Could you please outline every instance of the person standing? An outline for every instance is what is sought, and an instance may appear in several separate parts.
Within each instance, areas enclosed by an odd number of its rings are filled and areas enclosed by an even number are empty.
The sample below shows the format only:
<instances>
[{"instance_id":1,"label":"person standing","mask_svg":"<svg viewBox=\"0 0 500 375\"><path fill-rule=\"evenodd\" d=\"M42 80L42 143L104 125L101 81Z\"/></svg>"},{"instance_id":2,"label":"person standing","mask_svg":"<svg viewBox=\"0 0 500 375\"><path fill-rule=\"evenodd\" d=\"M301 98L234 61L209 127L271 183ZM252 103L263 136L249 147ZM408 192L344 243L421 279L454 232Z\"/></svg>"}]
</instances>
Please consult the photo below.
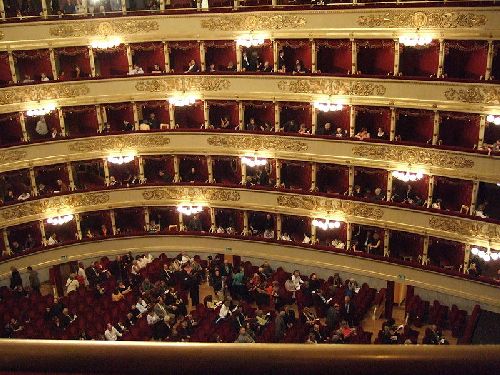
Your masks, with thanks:
<instances>
[{"instance_id":1,"label":"person standing","mask_svg":"<svg viewBox=\"0 0 500 375\"><path fill-rule=\"evenodd\" d=\"M22 287L22 280L21 276L19 272L16 268L12 266L10 269L11 270L10 287L13 290L19 287Z\"/></svg>"},{"instance_id":2,"label":"person standing","mask_svg":"<svg viewBox=\"0 0 500 375\"><path fill-rule=\"evenodd\" d=\"M29 277L29 282L31 290L37 293L40 293L40 282L38 274L38 272L34 270L33 269L30 265L27 269Z\"/></svg>"}]
</instances>

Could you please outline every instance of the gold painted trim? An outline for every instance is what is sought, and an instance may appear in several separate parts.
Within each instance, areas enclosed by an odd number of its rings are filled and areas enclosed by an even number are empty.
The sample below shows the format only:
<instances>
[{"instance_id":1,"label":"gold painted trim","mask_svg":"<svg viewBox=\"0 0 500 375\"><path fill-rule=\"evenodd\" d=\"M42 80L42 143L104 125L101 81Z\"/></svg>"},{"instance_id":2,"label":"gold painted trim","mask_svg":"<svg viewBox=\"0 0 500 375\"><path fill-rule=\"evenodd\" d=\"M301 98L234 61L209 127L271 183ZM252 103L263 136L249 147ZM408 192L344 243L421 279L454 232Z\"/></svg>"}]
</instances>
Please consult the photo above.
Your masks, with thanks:
<instances>
[{"instance_id":1,"label":"gold painted trim","mask_svg":"<svg viewBox=\"0 0 500 375\"><path fill-rule=\"evenodd\" d=\"M307 24L306 18L291 14L253 14L237 15L225 14L221 16L210 17L201 20L201 28L213 31L264 31L301 28Z\"/></svg>"},{"instance_id":2,"label":"gold painted trim","mask_svg":"<svg viewBox=\"0 0 500 375\"><path fill-rule=\"evenodd\" d=\"M159 30L159 25L157 21L144 18L142 19L108 19L103 21L99 20L72 21L50 27L49 32L50 36L61 38L92 36L104 37L112 35L124 35L146 33Z\"/></svg>"}]
</instances>

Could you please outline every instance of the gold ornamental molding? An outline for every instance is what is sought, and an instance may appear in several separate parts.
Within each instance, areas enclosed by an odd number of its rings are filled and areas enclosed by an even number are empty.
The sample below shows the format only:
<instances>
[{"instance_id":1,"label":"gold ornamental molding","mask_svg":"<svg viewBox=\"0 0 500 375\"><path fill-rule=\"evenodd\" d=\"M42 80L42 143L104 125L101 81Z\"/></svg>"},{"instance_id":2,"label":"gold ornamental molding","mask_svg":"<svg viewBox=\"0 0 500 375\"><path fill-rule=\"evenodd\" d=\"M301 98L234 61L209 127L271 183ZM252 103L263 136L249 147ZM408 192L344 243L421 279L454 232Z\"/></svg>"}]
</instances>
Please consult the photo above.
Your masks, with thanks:
<instances>
[{"instance_id":1,"label":"gold ornamental molding","mask_svg":"<svg viewBox=\"0 0 500 375\"><path fill-rule=\"evenodd\" d=\"M90 36L97 36L101 37L118 34L131 34L146 33L159 30L159 25L157 21L145 19L115 19L117 20L95 21L91 20L78 22L72 21L62 23L54 26L49 29L49 35L62 38Z\"/></svg>"},{"instance_id":2,"label":"gold ornamental molding","mask_svg":"<svg viewBox=\"0 0 500 375\"><path fill-rule=\"evenodd\" d=\"M224 14L224 15L201 20L201 27L204 29L208 29L214 31L248 31L263 30L261 31L288 29L295 29L304 27L308 21L302 16L281 14L269 15L232 15Z\"/></svg>"},{"instance_id":3,"label":"gold ornamental molding","mask_svg":"<svg viewBox=\"0 0 500 375\"><path fill-rule=\"evenodd\" d=\"M5 34L3 33L5 32L0 31L0 40L4 39Z\"/></svg>"},{"instance_id":4,"label":"gold ornamental molding","mask_svg":"<svg viewBox=\"0 0 500 375\"><path fill-rule=\"evenodd\" d=\"M400 10L396 11L389 11L373 15L365 15L359 16L357 22L360 27L375 28L434 28L445 29L468 28L475 28L486 25L487 19L485 15L467 12L451 11L442 10L436 11L405 11Z\"/></svg>"},{"instance_id":5,"label":"gold ornamental molding","mask_svg":"<svg viewBox=\"0 0 500 375\"><path fill-rule=\"evenodd\" d=\"M280 91L284 92L306 94L344 95L355 96L384 96L386 92L386 87L382 84L376 84L368 81L360 80L346 80L327 78L322 78L318 79L314 78L301 78L297 79L292 79L280 80L278 83L278 87Z\"/></svg>"},{"instance_id":6,"label":"gold ornamental molding","mask_svg":"<svg viewBox=\"0 0 500 375\"><path fill-rule=\"evenodd\" d=\"M211 136L207 138L207 143L211 146L227 148L234 148L244 150L269 151L278 151L301 152L308 150L308 145L304 142L293 139L274 137L273 138L249 136L240 136L222 135L220 136Z\"/></svg>"},{"instance_id":7,"label":"gold ornamental molding","mask_svg":"<svg viewBox=\"0 0 500 375\"><path fill-rule=\"evenodd\" d=\"M460 155L455 155L451 152L412 147L396 147L388 145L357 145L352 147L352 152L355 156L359 156L365 158L375 159L399 163L423 165L441 168L446 168L469 169L473 168L475 164L473 160Z\"/></svg>"},{"instance_id":8,"label":"gold ornamental molding","mask_svg":"<svg viewBox=\"0 0 500 375\"><path fill-rule=\"evenodd\" d=\"M229 80L227 79L212 77L164 77L166 78L152 79L148 79L137 82L135 86L136 90L140 92L150 92L152 93L174 91L219 91L228 90L231 85Z\"/></svg>"},{"instance_id":9,"label":"gold ornamental molding","mask_svg":"<svg viewBox=\"0 0 500 375\"><path fill-rule=\"evenodd\" d=\"M0 90L0 105L4 105L34 101L50 100L74 98L87 95L90 91L89 86L85 84L65 84L57 83L59 84L42 85L24 86L13 88L9 88Z\"/></svg>"},{"instance_id":10,"label":"gold ornamental molding","mask_svg":"<svg viewBox=\"0 0 500 375\"><path fill-rule=\"evenodd\" d=\"M340 213L347 216L353 216L379 220L385 215L382 209L368 205L364 203L360 203L338 199L304 195L296 195L288 194L286 195L279 195L277 198L277 204L282 207L295 208L316 212L329 213Z\"/></svg>"},{"instance_id":11,"label":"gold ornamental molding","mask_svg":"<svg viewBox=\"0 0 500 375\"><path fill-rule=\"evenodd\" d=\"M447 100L457 101L467 103L473 103L495 105L500 105L500 89L496 87L488 87L488 85L477 85L472 87L464 88L451 88L445 91L444 95Z\"/></svg>"},{"instance_id":12,"label":"gold ornamental molding","mask_svg":"<svg viewBox=\"0 0 500 375\"><path fill-rule=\"evenodd\" d=\"M429 224L433 229L441 231L454 233L466 237L482 239L486 239L492 242L498 242L500 239L500 226L495 224L455 218L449 218L438 216L434 216L429 219Z\"/></svg>"},{"instance_id":13,"label":"gold ornamental molding","mask_svg":"<svg viewBox=\"0 0 500 375\"><path fill-rule=\"evenodd\" d=\"M1 211L1 215L4 220L12 220L35 215L46 214L56 214L62 211L69 211L73 212L74 209L80 207L89 207L101 204L105 204L109 201L110 197L109 193L103 193L97 192L95 193L87 193L74 195L58 196L27 202L2 209Z\"/></svg>"},{"instance_id":14,"label":"gold ornamental molding","mask_svg":"<svg viewBox=\"0 0 500 375\"><path fill-rule=\"evenodd\" d=\"M160 201L164 200L191 201L198 202L202 201L207 202L219 201L226 202L235 202L240 200L240 194L238 191L227 189L204 187L166 187L168 188L149 189L142 192L143 198L148 201Z\"/></svg>"},{"instance_id":15,"label":"gold ornamental molding","mask_svg":"<svg viewBox=\"0 0 500 375\"><path fill-rule=\"evenodd\" d=\"M142 137L120 136L103 136L98 138L94 138L90 140L79 141L75 143L70 144L68 148L70 151L77 152L104 151L119 151L149 147L161 147L170 143L170 137L166 134L148 134Z\"/></svg>"},{"instance_id":16,"label":"gold ornamental molding","mask_svg":"<svg viewBox=\"0 0 500 375\"><path fill-rule=\"evenodd\" d=\"M3 163L7 163L18 162L21 160L25 159L27 155L27 152L23 150L3 150L1 151L0 152L0 164Z\"/></svg>"}]
</instances>

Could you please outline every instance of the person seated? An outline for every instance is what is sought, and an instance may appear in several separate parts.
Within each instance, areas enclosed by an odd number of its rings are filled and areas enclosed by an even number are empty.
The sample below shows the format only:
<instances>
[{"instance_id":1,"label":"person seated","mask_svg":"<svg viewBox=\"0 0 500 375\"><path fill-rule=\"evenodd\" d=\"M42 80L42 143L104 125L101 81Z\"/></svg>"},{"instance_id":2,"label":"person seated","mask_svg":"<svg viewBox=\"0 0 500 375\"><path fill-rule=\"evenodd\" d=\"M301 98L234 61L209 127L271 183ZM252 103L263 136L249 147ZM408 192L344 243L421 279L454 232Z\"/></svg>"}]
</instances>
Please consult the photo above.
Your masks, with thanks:
<instances>
[{"instance_id":1,"label":"person seated","mask_svg":"<svg viewBox=\"0 0 500 375\"><path fill-rule=\"evenodd\" d=\"M207 71L209 73L215 73L217 71L216 68L215 64L213 63L211 63L208 68Z\"/></svg>"},{"instance_id":2,"label":"person seated","mask_svg":"<svg viewBox=\"0 0 500 375\"><path fill-rule=\"evenodd\" d=\"M480 275L480 273L475 262L471 262L468 269L467 270L467 274L473 277L479 277Z\"/></svg>"},{"instance_id":3,"label":"person seated","mask_svg":"<svg viewBox=\"0 0 500 375\"><path fill-rule=\"evenodd\" d=\"M376 231L371 238L367 239L367 247L366 245L367 251L368 253L372 254L380 250L381 244L381 242L379 234Z\"/></svg>"},{"instance_id":4,"label":"person seated","mask_svg":"<svg viewBox=\"0 0 500 375\"><path fill-rule=\"evenodd\" d=\"M77 316L76 314L70 314L68 308L64 308L62 314L60 318L60 324L63 329L66 329L70 324L76 320Z\"/></svg>"},{"instance_id":5,"label":"person seated","mask_svg":"<svg viewBox=\"0 0 500 375\"><path fill-rule=\"evenodd\" d=\"M345 247L345 243L339 239L333 239L331 245L334 247L338 249L344 249Z\"/></svg>"},{"instance_id":6,"label":"person seated","mask_svg":"<svg viewBox=\"0 0 500 375\"><path fill-rule=\"evenodd\" d=\"M147 317L147 322L149 326L154 326L158 321L159 323L160 317L154 312L156 311L152 310L148 312Z\"/></svg>"},{"instance_id":7,"label":"person seated","mask_svg":"<svg viewBox=\"0 0 500 375\"><path fill-rule=\"evenodd\" d=\"M317 134L320 135L324 135L326 136L333 135L333 129L331 123L327 122L321 128L317 130Z\"/></svg>"},{"instance_id":8,"label":"person seated","mask_svg":"<svg viewBox=\"0 0 500 375\"><path fill-rule=\"evenodd\" d=\"M343 128L338 127L337 129L336 127L335 137L338 138L345 138L343 137L347 134L341 129Z\"/></svg>"},{"instance_id":9,"label":"person seated","mask_svg":"<svg viewBox=\"0 0 500 375\"><path fill-rule=\"evenodd\" d=\"M183 73L197 73L199 72L199 68L196 63L194 59L191 59L189 62L187 70Z\"/></svg>"},{"instance_id":10,"label":"person seated","mask_svg":"<svg viewBox=\"0 0 500 375\"><path fill-rule=\"evenodd\" d=\"M361 140L370 139L370 134L367 130L367 128L362 128L360 132L358 132L355 136L355 138Z\"/></svg>"},{"instance_id":11,"label":"person seated","mask_svg":"<svg viewBox=\"0 0 500 375\"><path fill-rule=\"evenodd\" d=\"M229 61L229 62L226 67L225 70L231 72L232 72L236 71L236 67L232 61Z\"/></svg>"},{"instance_id":12,"label":"person seated","mask_svg":"<svg viewBox=\"0 0 500 375\"><path fill-rule=\"evenodd\" d=\"M476 210L474 214L476 216L482 218L487 218L489 217L485 214L486 204L487 203L482 203L478 205Z\"/></svg>"},{"instance_id":13,"label":"person seated","mask_svg":"<svg viewBox=\"0 0 500 375\"><path fill-rule=\"evenodd\" d=\"M70 274L68 278L65 287L66 285L66 294L68 294L77 290L80 286L80 284L78 280L77 281L76 276L73 272L72 274Z\"/></svg>"},{"instance_id":14,"label":"person seated","mask_svg":"<svg viewBox=\"0 0 500 375\"><path fill-rule=\"evenodd\" d=\"M25 73L22 83L26 84L30 84L35 82L31 77L30 75L26 74Z\"/></svg>"},{"instance_id":15,"label":"person seated","mask_svg":"<svg viewBox=\"0 0 500 375\"><path fill-rule=\"evenodd\" d=\"M431 208L438 209L442 209L442 199L438 198L437 200L436 198L436 201L432 203Z\"/></svg>"},{"instance_id":16,"label":"person seated","mask_svg":"<svg viewBox=\"0 0 500 375\"><path fill-rule=\"evenodd\" d=\"M261 67L261 72L272 72L273 70L273 69L268 60L266 60Z\"/></svg>"},{"instance_id":17,"label":"person seated","mask_svg":"<svg viewBox=\"0 0 500 375\"><path fill-rule=\"evenodd\" d=\"M74 14L76 10L75 11L75 6L72 1L73 0L66 0L65 4L63 6L63 13L66 14Z\"/></svg>"},{"instance_id":18,"label":"person seated","mask_svg":"<svg viewBox=\"0 0 500 375\"><path fill-rule=\"evenodd\" d=\"M246 125L246 126L245 130L250 131L255 131L259 130L259 128L255 120L255 118L251 117Z\"/></svg>"},{"instance_id":19,"label":"person seated","mask_svg":"<svg viewBox=\"0 0 500 375\"><path fill-rule=\"evenodd\" d=\"M274 230L270 229L265 229L263 235L264 238L269 239L273 239L274 237Z\"/></svg>"},{"instance_id":20,"label":"person seated","mask_svg":"<svg viewBox=\"0 0 500 375\"><path fill-rule=\"evenodd\" d=\"M185 176L183 180L185 182L189 182L194 183L198 179L198 175L196 171L195 167L192 167Z\"/></svg>"},{"instance_id":21,"label":"person seated","mask_svg":"<svg viewBox=\"0 0 500 375\"><path fill-rule=\"evenodd\" d=\"M59 243L58 241L55 233L52 233L49 237L47 241L47 245L50 246L55 245Z\"/></svg>"},{"instance_id":22,"label":"person seated","mask_svg":"<svg viewBox=\"0 0 500 375\"><path fill-rule=\"evenodd\" d=\"M234 342L237 343L255 343L255 341L253 337L248 333L246 328L245 326L241 326L239 330L239 334L237 338Z\"/></svg>"},{"instance_id":23,"label":"person seated","mask_svg":"<svg viewBox=\"0 0 500 375\"><path fill-rule=\"evenodd\" d=\"M302 124L300 124L298 132L300 134L310 134L309 128L308 130L306 126L303 122Z\"/></svg>"},{"instance_id":24,"label":"person seated","mask_svg":"<svg viewBox=\"0 0 500 375\"><path fill-rule=\"evenodd\" d=\"M6 203L14 201L15 199L13 191L10 189L8 189L6 194L3 199L4 203Z\"/></svg>"},{"instance_id":25,"label":"person seated","mask_svg":"<svg viewBox=\"0 0 500 375\"><path fill-rule=\"evenodd\" d=\"M229 317L232 316L233 312L236 311L237 307L236 308L232 310L230 306L231 302L227 299L221 306L218 316L215 322L215 324L217 324L225 320Z\"/></svg>"},{"instance_id":26,"label":"person seated","mask_svg":"<svg viewBox=\"0 0 500 375\"><path fill-rule=\"evenodd\" d=\"M19 243L18 241L13 241L10 245L10 246L12 253L17 254L18 254L22 253L23 249Z\"/></svg>"},{"instance_id":27,"label":"person seated","mask_svg":"<svg viewBox=\"0 0 500 375\"><path fill-rule=\"evenodd\" d=\"M303 74L307 73L307 72L306 68L305 68L300 60L296 60L296 62L294 68L292 72L292 74Z\"/></svg>"},{"instance_id":28,"label":"person seated","mask_svg":"<svg viewBox=\"0 0 500 375\"><path fill-rule=\"evenodd\" d=\"M380 127L379 127L375 136L375 139L382 140L387 140L388 138L384 130Z\"/></svg>"},{"instance_id":29,"label":"person seated","mask_svg":"<svg viewBox=\"0 0 500 375\"><path fill-rule=\"evenodd\" d=\"M42 82L46 82L50 81L50 79L43 71L41 74L40 81Z\"/></svg>"},{"instance_id":30,"label":"person seated","mask_svg":"<svg viewBox=\"0 0 500 375\"><path fill-rule=\"evenodd\" d=\"M134 131L134 124L129 122L128 120L123 120L121 131L126 132Z\"/></svg>"},{"instance_id":31,"label":"person seated","mask_svg":"<svg viewBox=\"0 0 500 375\"><path fill-rule=\"evenodd\" d=\"M229 117L227 116L225 116L221 118L220 125L220 129L225 130L226 130L230 129L231 125L230 124Z\"/></svg>"},{"instance_id":32,"label":"person seated","mask_svg":"<svg viewBox=\"0 0 500 375\"><path fill-rule=\"evenodd\" d=\"M383 201L385 200L385 196L382 193L382 189L380 187L376 187L374 191L374 195L372 197L373 200L378 201Z\"/></svg>"},{"instance_id":33,"label":"person seated","mask_svg":"<svg viewBox=\"0 0 500 375\"><path fill-rule=\"evenodd\" d=\"M292 240L288 233L284 232L281 237L282 242L283 241L287 241L291 242Z\"/></svg>"},{"instance_id":34,"label":"person seated","mask_svg":"<svg viewBox=\"0 0 500 375\"><path fill-rule=\"evenodd\" d=\"M356 198L362 198L363 196L363 192L362 194L361 187L359 185L355 185L353 189L353 191L352 196Z\"/></svg>"},{"instance_id":35,"label":"person seated","mask_svg":"<svg viewBox=\"0 0 500 375\"><path fill-rule=\"evenodd\" d=\"M163 71L158 64L154 64L154 65L151 71L152 74L159 74L163 73Z\"/></svg>"},{"instance_id":36,"label":"person seated","mask_svg":"<svg viewBox=\"0 0 500 375\"><path fill-rule=\"evenodd\" d=\"M278 70L279 72L284 73L286 72L286 65L284 51L282 50L280 50L278 54Z\"/></svg>"},{"instance_id":37,"label":"person seated","mask_svg":"<svg viewBox=\"0 0 500 375\"><path fill-rule=\"evenodd\" d=\"M160 128L160 121L156 118L156 114L153 112L151 114L150 112L148 119L144 121L144 122L148 124L151 130L159 130Z\"/></svg>"},{"instance_id":38,"label":"person seated","mask_svg":"<svg viewBox=\"0 0 500 375\"><path fill-rule=\"evenodd\" d=\"M136 64L134 64L132 68L129 70L128 75L133 75L144 74L144 69Z\"/></svg>"},{"instance_id":39,"label":"person seated","mask_svg":"<svg viewBox=\"0 0 500 375\"><path fill-rule=\"evenodd\" d=\"M69 190L69 188L66 183L65 183L60 179L59 178L56 182L57 186L57 190L53 192L68 192Z\"/></svg>"},{"instance_id":40,"label":"person seated","mask_svg":"<svg viewBox=\"0 0 500 375\"><path fill-rule=\"evenodd\" d=\"M17 199L19 201L24 201L30 198L30 196L31 196L29 192L24 192L20 194Z\"/></svg>"},{"instance_id":41,"label":"person seated","mask_svg":"<svg viewBox=\"0 0 500 375\"><path fill-rule=\"evenodd\" d=\"M105 330L104 336L106 341L117 341L119 337L123 336L122 335L111 323L107 323L106 332Z\"/></svg>"},{"instance_id":42,"label":"person seated","mask_svg":"<svg viewBox=\"0 0 500 375\"><path fill-rule=\"evenodd\" d=\"M35 131L38 135L43 136L47 136L49 133L48 126L47 124L44 116L40 116L39 120L37 122L35 127Z\"/></svg>"},{"instance_id":43,"label":"person seated","mask_svg":"<svg viewBox=\"0 0 500 375\"><path fill-rule=\"evenodd\" d=\"M12 317L5 326L4 328L4 332L5 332L4 336L8 338L12 338L15 333L21 331L25 328L24 327L16 318Z\"/></svg>"},{"instance_id":44,"label":"person seated","mask_svg":"<svg viewBox=\"0 0 500 375\"><path fill-rule=\"evenodd\" d=\"M305 244L311 244L311 238L307 235L309 234L304 234L304 237L302 243Z\"/></svg>"}]
</instances>

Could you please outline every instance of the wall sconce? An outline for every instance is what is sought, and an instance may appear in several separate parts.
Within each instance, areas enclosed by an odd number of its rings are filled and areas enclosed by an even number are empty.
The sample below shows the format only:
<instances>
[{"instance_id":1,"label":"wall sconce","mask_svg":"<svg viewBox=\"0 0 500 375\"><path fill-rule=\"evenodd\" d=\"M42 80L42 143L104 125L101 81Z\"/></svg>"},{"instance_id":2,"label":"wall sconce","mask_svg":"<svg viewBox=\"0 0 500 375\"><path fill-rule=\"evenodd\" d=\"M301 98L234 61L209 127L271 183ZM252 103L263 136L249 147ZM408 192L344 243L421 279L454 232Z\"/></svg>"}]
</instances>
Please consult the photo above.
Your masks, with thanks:
<instances>
[{"instance_id":1,"label":"wall sconce","mask_svg":"<svg viewBox=\"0 0 500 375\"><path fill-rule=\"evenodd\" d=\"M343 109L343 105L342 104L338 104L322 102L314 102L314 108L320 111L324 112L328 112L339 111Z\"/></svg>"},{"instance_id":2,"label":"wall sconce","mask_svg":"<svg viewBox=\"0 0 500 375\"><path fill-rule=\"evenodd\" d=\"M264 44L265 39L261 36L257 37L251 35L247 36L242 36L237 38L236 41L237 46L247 47L246 48L258 46Z\"/></svg>"},{"instance_id":3,"label":"wall sconce","mask_svg":"<svg viewBox=\"0 0 500 375\"><path fill-rule=\"evenodd\" d=\"M195 104L197 99L196 97L191 95L190 95L185 96L169 97L168 102L174 106L182 107L183 106L187 106Z\"/></svg>"},{"instance_id":4,"label":"wall sconce","mask_svg":"<svg viewBox=\"0 0 500 375\"><path fill-rule=\"evenodd\" d=\"M108 38L95 40L91 41L91 44L90 44L93 49L107 49L116 47L122 44L122 39L118 37L110 37Z\"/></svg>"},{"instance_id":5,"label":"wall sconce","mask_svg":"<svg viewBox=\"0 0 500 375\"><path fill-rule=\"evenodd\" d=\"M415 46L421 46L430 44L432 41L432 37L428 36L408 35L407 36L403 36L399 37L399 43L408 46L412 47Z\"/></svg>"},{"instance_id":6,"label":"wall sconce","mask_svg":"<svg viewBox=\"0 0 500 375\"><path fill-rule=\"evenodd\" d=\"M339 229L341 225L341 223L337 221L332 221L325 219L315 219L312 221L312 225L319 228L324 230L331 229Z\"/></svg>"},{"instance_id":7,"label":"wall sconce","mask_svg":"<svg viewBox=\"0 0 500 375\"><path fill-rule=\"evenodd\" d=\"M242 163L250 167L263 166L267 164L267 159L263 158L251 157L243 156L245 157L241 157L241 159Z\"/></svg>"},{"instance_id":8,"label":"wall sconce","mask_svg":"<svg viewBox=\"0 0 500 375\"><path fill-rule=\"evenodd\" d=\"M482 259L486 262L488 262L492 260L494 261L499 260L500 256L498 252L493 252L492 253L490 249L486 250L488 251L480 250L474 246L471 250L471 253L476 256L477 256Z\"/></svg>"},{"instance_id":9,"label":"wall sconce","mask_svg":"<svg viewBox=\"0 0 500 375\"><path fill-rule=\"evenodd\" d=\"M73 219L74 215L70 214L66 215L49 218L47 219L47 223L53 225L62 225L69 222Z\"/></svg>"},{"instance_id":10,"label":"wall sconce","mask_svg":"<svg viewBox=\"0 0 500 375\"><path fill-rule=\"evenodd\" d=\"M200 205L195 206L191 205L179 205L178 204L177 209L178 212L183 214L189 216L193 214L196 214L202 211L203 209L204 208Z\"/></svg>"},{"instance_id":11,"label":"wall sconce","mask_svg":"<svg viewBox=\"0 0 500 375\"><path fill-rule=\"evenodd\" d=\"M106 160L110 163L119 165L126 164L134 160L135 155L129 155L123 156L119 155L121 156L109 156Z\"/></svg>"},{"instance_id":12,"label":"wall sconce","mask_svg":"<svg viewBox=\"0 0 500 375\"><path fill-rule=\"evenodd\" d=\"M487 122L492 123L495 125L500 125L500 116L492 115L491 114L487 116L486 119Z\"/></svg>"},{"instance_id":13,"label":"wall sconce","mask_svg":"<svg viewBox=\"0 0 500 375\"><path fill-rule=\"evenodd\" d=\"M415 181L421 180L424 176L422 172L413 173L407 172L393 171L392 174L393 177L400 180L404 182Z\"/></svg>"},{"instance_id":14,"label":"wall sconce","mask_svg":"<svg viewBox=\"0 0 500 375\"><path fill-rule=\"evenodd\" d=\"M30 117L39 116L43 116L55 110L56 108L55 104L50 104L46 106L45 107L27 110L26 114Z\"/></svg>"}]
</instances>

